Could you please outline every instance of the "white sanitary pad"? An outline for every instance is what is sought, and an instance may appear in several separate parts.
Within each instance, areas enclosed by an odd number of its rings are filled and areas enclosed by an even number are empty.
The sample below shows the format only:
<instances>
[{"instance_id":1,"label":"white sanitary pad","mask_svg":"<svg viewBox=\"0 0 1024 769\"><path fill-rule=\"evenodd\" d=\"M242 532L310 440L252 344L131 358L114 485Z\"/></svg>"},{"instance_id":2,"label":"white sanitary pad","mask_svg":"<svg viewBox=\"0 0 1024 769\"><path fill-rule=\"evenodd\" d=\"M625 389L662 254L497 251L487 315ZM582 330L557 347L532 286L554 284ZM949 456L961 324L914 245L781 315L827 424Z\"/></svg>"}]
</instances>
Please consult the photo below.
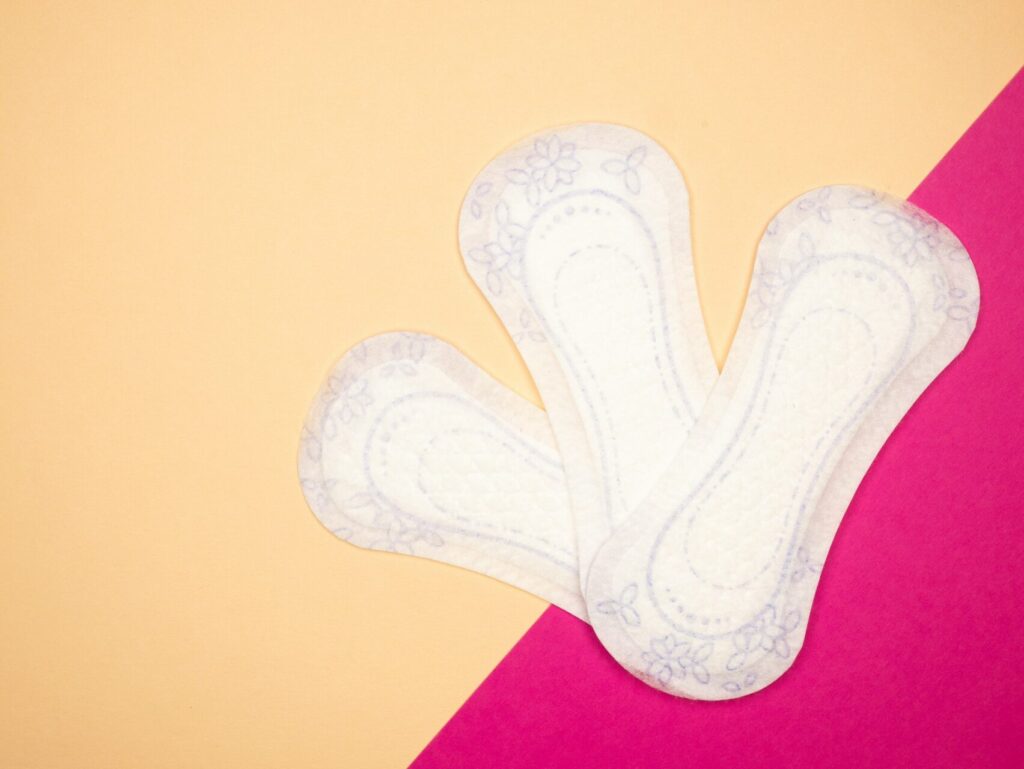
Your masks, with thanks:
<instances>
[{"instance_id":1,"label":"white sanitary pad","mask_svg":"<svg viewBox=\"0 0 1024 769\"><path fill-rule=\"evenodd\" d=\"M697 302L690 251L686 189L670 157L646 136L619 126L585 124L548 131L499 156L474 182L462 208L459 239L468 269L505 324L534 376L548 415L497 383L444 342L419 334L386 334L359 344L338 364L313 406L304 434L299 469L308 503L331 531L357 545L419 555L471 568L535 593L592 622L604 646L629 671L671 694L702 699L734 698L763 688L789 668L802 643L818 577L842 514L876 453L917 396L965 345L978 313L978 285L968 255L950 231L915 207L860 187L821 187L793 201L774 218L762 238L742 321L721 379L715 372Z\"/></svg>"},{"instance_id":2,"label":"white sanitary pad","mask_svg":"<svg viewBox=\"0 0 1024 769\"><path fill-rule=\"evenodd\" d=\"M761 243L745 313L724 370L689 441L639 510L606 541L591 567L586 592L592 622L604 646L630 671L671 694L705 699L727 699L765 687L789 667L801 645L820 569L844 510L877 451L918 395L966 344L978 310L978 284L966 251L951 232L916 207L857 187L825 187L797 199L774 218Z\"/></svg>"},{"instance_id":3,"label":"white sanitary pad","mask_svg":"<svg viewBox=\"0 0 1024 769\"><path fill-rule=\"evenodd\" d=\"M302 487L310 508L332 533L358 546L421 556L470 568L527 590L584 619L568 496L560 459L543 412L498 383L441 340L420 334L394 333L370 338L349 351L335 367L310 410L303 433L299 464Z\"/></svg>"},{"instance_id":4,"label":"white sanitary pad","mask_svg":"<svg viewBox=\"0 0 1024 769\"><path fill-rule=\"evenodd\" d=\"M493 160L472 184L462 209L459 232L461 249L469 271L517 343L543 399L565 467L584 577L593 553L641 501L689 434L717 375L700 312L692 266L687 193L681 174L665 151L644 134L623 127L603 124L584 124L552 130L526 140Z\"/></svg>"}]
</instances>

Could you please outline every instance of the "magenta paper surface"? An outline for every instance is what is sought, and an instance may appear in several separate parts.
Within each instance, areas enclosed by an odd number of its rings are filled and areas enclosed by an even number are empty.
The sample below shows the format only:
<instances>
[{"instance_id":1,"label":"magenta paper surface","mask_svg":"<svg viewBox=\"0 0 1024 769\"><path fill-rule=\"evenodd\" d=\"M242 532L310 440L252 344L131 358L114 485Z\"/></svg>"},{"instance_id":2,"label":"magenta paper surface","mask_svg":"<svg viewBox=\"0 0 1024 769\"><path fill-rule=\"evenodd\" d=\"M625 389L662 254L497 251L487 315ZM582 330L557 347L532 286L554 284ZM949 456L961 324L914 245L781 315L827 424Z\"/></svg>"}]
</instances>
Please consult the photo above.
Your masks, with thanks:
<instances>
[{"instance_id":1,"label":"magenta paper surface","mask_svg":"<svg viewBox=\"0 0 1024 769\"><path fill-rule=\"evenodd\" d=\"M415 769L577 767L581 769L774 766L1024 767L1024 296L1024 74L1022 70L913 194L911 200L949 226L966 245L979 275L982 299L978 326L965 351L924 393L885 445L851 503L824 568L804 647L790 671L766 690L738 700L710 703L675 699L634 680L604 652L589 627L553 606L543 615L414 762Z\"/></svg>"}]
</instances>

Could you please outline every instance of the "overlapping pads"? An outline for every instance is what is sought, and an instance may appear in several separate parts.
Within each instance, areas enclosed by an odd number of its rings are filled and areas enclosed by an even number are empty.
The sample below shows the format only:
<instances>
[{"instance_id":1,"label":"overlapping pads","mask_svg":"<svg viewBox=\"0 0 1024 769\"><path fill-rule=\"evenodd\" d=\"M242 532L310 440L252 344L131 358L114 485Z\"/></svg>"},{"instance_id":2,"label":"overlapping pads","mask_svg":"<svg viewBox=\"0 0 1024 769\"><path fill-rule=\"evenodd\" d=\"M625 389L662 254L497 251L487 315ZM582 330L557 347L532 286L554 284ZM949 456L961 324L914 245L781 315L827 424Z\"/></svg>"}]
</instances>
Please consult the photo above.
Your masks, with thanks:
<instances>
[{"instance_id":1,"label":"overlapping pads","mask_svg":"<svg viewBox=\"0 0 1024 769\"><path fill-rule=\"evenodd\" d=\"M632 674L673 695L712 700L741 696L767 686L787 669L801 646L818 577L842 514L876 452L921 391L964 348L978 314L978 285L969 257L952 232L914 206L864 188L825 186L790 202L768 225L759 247L746 307L723 373L716 373L701 317L693 274L685 183L668 154L643 133L613 125L582 123L534 136L491 162L470 187L460 218L460 243L468 270L511 334L537 384L547 413L521 399L440 340L416 333L381 334L354 347L337 365L314 403L301 439L300 474L307 501L326 527L355 545L418 555L471 568L528 590L590 622L610 654Z\"/></svg>"}]
</instances>

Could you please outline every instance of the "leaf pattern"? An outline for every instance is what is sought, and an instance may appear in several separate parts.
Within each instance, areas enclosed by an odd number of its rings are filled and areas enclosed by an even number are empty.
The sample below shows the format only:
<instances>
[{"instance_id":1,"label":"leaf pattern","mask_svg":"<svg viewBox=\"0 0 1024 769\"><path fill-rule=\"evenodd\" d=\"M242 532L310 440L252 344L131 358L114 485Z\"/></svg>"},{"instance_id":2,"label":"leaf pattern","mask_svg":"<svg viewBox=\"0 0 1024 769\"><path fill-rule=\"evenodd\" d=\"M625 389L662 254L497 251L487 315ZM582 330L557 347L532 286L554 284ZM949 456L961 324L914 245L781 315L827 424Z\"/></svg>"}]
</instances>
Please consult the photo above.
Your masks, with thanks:
<instances>
[{"instance_id":1,"label":"leaf pattern","mask_svg":"<svg viewBox=\"0 0 1024 769\"><path fill-rule=\"evenodd\" d=\"M601 167L607 173L614 175L621 176L625 188L634 195L638 195L642 188L642 181L638 169L642 166L648 150L643 145L633 148L623 159L611 159L604 162Z\"/></svg>"}]
</instances>

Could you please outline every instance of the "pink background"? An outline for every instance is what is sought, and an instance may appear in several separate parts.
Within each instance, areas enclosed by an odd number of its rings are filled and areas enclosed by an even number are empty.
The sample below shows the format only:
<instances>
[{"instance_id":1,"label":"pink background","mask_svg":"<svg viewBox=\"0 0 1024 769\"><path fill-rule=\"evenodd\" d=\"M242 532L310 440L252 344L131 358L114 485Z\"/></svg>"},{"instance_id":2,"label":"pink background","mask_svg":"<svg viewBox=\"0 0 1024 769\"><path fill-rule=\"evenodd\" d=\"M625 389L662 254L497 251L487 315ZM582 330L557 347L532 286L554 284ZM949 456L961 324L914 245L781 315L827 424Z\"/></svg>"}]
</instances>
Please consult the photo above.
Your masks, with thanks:
<instances>
[{"instance_id":1,"label":"pink background","mask_svg":"<svg viewBox=\"0 0 1024 769\"><path fill-rule=\"evenodd\" d=\"M925 392L890 438L858 490L836 538L821 579L803 651L784 678L762 692L736 701L709 703L679 700L650 689L621 670L602 649L588 626L555 608L549 609L414 762L415 769L474 767L734 767L742 765L1024 767L1024 677L1020 672L1024 575L1024 463L1021 452L1024 404L1024 76L1020 73L917 189L910 199L947 224L965 242L981 281L982 303L977 329L965 351Z\"/></svg>"}]
</instances>

